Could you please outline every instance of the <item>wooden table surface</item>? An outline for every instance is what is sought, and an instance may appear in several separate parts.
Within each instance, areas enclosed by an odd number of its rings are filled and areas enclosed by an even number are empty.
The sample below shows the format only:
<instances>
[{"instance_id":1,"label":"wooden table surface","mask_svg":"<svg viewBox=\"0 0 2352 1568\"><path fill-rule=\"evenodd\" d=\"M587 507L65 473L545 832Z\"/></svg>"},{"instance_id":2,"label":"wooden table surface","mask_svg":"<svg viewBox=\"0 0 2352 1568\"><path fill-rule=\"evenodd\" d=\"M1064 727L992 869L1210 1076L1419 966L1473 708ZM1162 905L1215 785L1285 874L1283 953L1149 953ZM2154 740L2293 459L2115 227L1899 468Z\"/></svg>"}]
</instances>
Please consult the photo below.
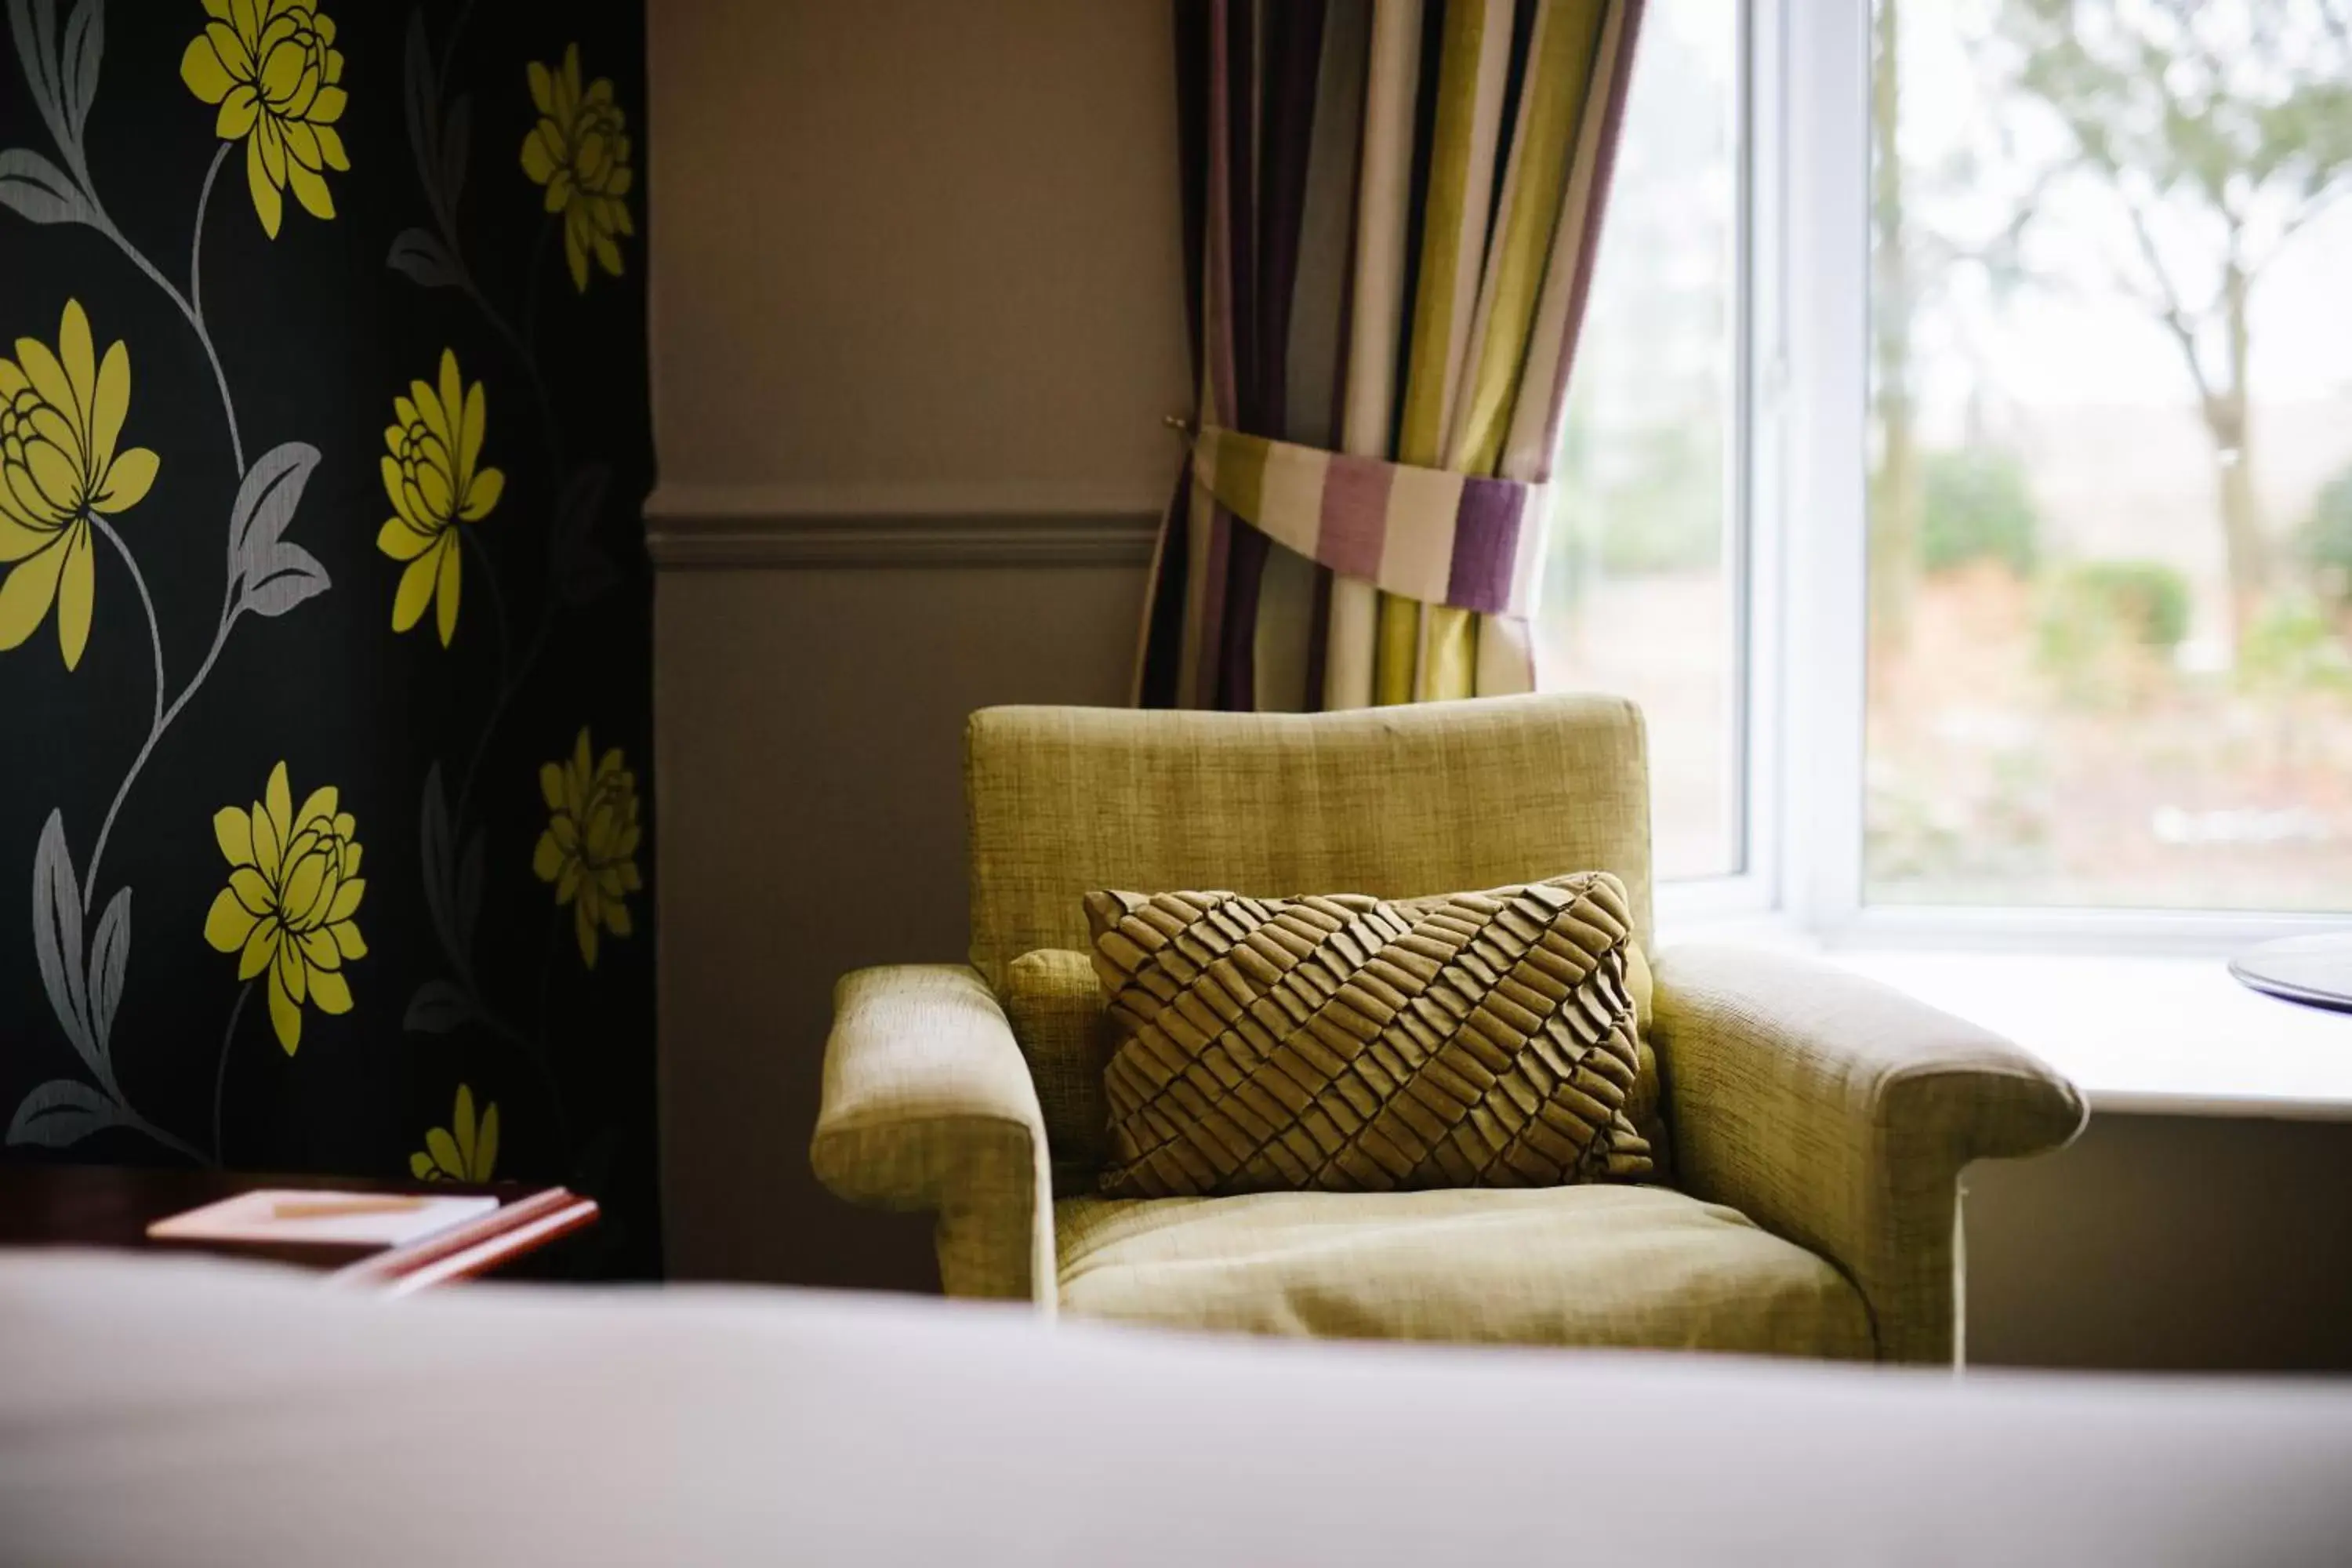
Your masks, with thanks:
<instances>
[{"instance_id":1,"label":"wooden table surface","mask_svg":"<svg viewBox=\"0 0 2352 1568\"><path fill-rule=\"evenodd\" d=\"M389 1194L492 1195L505 1207L536 1199L553 1189L510 1184L485 1186L303 1174L289 1175L121 1166L57 1165L0 1165L0 1247L68 1246L164 1252L205 1252L246 1258L264 1258L321 1270L337 1269L385 1251L379 1247L313 1245L277 1246L157 1240L145 1235L148 1225L162 1218L249 1191L272 1187ZM595 1205L578 1198L563 1213L568 1222L504 1247L491 1247L479 1266L464 1272L511 1271L513 1265L595 1218Z\"/></svg>"}]
</instances>

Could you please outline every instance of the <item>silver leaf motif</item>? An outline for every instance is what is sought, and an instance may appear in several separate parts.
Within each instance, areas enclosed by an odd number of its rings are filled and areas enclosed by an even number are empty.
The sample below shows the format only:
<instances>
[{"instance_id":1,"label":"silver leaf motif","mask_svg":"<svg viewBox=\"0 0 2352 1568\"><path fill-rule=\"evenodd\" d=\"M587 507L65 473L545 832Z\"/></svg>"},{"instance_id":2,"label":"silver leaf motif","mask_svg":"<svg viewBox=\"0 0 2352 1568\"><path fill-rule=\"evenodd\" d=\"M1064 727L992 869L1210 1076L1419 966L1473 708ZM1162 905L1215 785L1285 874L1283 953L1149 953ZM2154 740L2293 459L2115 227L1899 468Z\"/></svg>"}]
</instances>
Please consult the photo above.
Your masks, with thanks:
<instances>
[{"instance_id":1,"label":"silver leaf motif","mask_svg":"<svg viewBox=\"0 0 2352 1568\"><path fill-rule=\"evenodd\" d=\"M565 603L577 606L591 603L620 581L620 575L610 557L593 537L610 478L610 468L600 462L584 465L567 480L559 498L554 524L554 552L558 590Z\"/></svg>"},{"instance_id":2,"label":"silver leaf motif","mask_svg":"<svg viewBox=\"0 0 2352 1568\"><path fill-rule=\"evenodd\" d=\"M329 586L325 571L306 552L279 542L294 515L310 475L320 458L317 447L289 441L257 457L241 484L232 510L229 548L229 574L237 586L237 609L269 616L279 615Z\"/></svg>"},{"instance_id":3,"label":"silver leaf motif","mask_svg":"<svg viewBox=\"0 0 2352 1568\"><path fill-rule=\"evenodd\" d=\"M440 150L442 171L442 198L453 218L465 184L470 141L470 94L460 93L452 102L444 131Z\"/></svg>"},{"instance_id":4,"label":"silver leaf motif","mask_svg":"<svg viewBox=\"0 0 2352 1568\"><path fill-rule=\"evenodd\" d=\"M104 1077L89 1024L89 1012L84 981L81 900L60 812L53 810L43 828L36 851L32 896L33 933L37 963L52 1010L77 1052L95 1076Z\"/></svg>"},{"instance_id":5,"label":"silver leaf motif","mask_svg":"<svg viewBox=\"0 0 2352 1568\"><path fill-rule=\"evenodd\" d=\"M437 979L426 982L411 999L404 1016L404 1027L410 1032L436 1034L449 1033L475 1016L475 1007L466 993L449 980Z\"/></svg>"},{"instance_id":6,"label":"silver leaf motif","mask_svg":"<svg viewBox=\"0 0 2352 1568\"><path fill-rule=\"evenodd\" d=\"M125 983L131 932L131 888L119 889L102 913L92 939L88 991L94 1042L100 1058L110 1062L111 1030Z\"/></svg>"},{"instance_id":7,"label":"silver leaf motif","mask_svg":"<svg viewBox=\"0 0 2352 1568\"><path fill-rule=\"evenodd\" d=\"M439 187L438 127L434 108L438 100L422 5L412 11L404 46L403 106L410 144L415 153L419 178L436 216L446 222L448 213Z\"/></svg>"},{"instance_id":8,"label":"silver leaf motif","mask_svg":"<svg viewBox=\"0 0 2352 1568\"><path fill-rule=\"evenodd\" d=\"M323 565L301 547L281 542L258 556L245 582L243 607L265 618L281 616L306 600L329 590L332 584Z\"/></svg>"},{"instance_id":9,"label":"silver leaf motif","mask_svg":"<svg viewBox=\"0 0 2352 1568\"><path fill-rule=\"evenodd\" d=\"M37 105L54 133L65 130L57 76L57 32L54 0L8 0L8 16L17 52Z\"/></svg>"},{"instance_id":10,"label":"silver leaf motif","mask_svg":"<svg viewBox=\"0 0 2352 1568\"><path fill-rule=\"evenodd\" d=\"M485 830L478 827L470 837L459 860L452 913L460 960L468 960L482 903L485 863Z\"/></svg>"},{"instance_id":11,"label":"silver leaf motif","mask_svg":"<svg viewBox=\"0 0 2352 1568\"><path fill-rule=\"evenodd\" d=\"M72 179L44 156L26 148L0 149L0 205L37 224L78 223L95 224L96 215L85 195Z\"/></svg>"},{"instance_id":12,"label":"silver leaf motif","mask_svg":"<svg viewBox=\"0 0 2352 1568\"><path fill-rule=\"evenodd\" d=\"M95 98L103 47L103 0L79 0L65 28L59 83L66 114L75 146L80 145L88 115Z\"/></svg>"},{"instance_id":13,"label":"silver leaf motif","mask_svg":"<svg viewBox=\"0 0 2352 1568\"><path fill-rule=\"evenodd\" d=\"M395 237L385 264L424 288L456 287L461 282L460 273L439 239L423 228L410 227Z\"/></svg>"},{"instance_id":14,"label":"silver leaf motif","mask_svg":"<svg viewBox=\"0 0 2352 1568\"><path fill-rule=\"evenodd\" d=\"M456 905L457 878L453 830L438 761L428 769L420 808L419 857L428 916L445 952L462 973L466 973L465 949L459 941Z\"/></svg>"},{"instance_id":15,"label":"silver leaf motif","mask_svg":"<svg viewBox=\"0 0 2352 1568\"><path fill-rule=\"evenodd\" d=\"M7 1144L62 1148L107 1127L126 1124L121 1108L89 1087L75 1080L55 1079L35 1087L17 1109L5 1134Z\"/></svg>"}]
</instances>

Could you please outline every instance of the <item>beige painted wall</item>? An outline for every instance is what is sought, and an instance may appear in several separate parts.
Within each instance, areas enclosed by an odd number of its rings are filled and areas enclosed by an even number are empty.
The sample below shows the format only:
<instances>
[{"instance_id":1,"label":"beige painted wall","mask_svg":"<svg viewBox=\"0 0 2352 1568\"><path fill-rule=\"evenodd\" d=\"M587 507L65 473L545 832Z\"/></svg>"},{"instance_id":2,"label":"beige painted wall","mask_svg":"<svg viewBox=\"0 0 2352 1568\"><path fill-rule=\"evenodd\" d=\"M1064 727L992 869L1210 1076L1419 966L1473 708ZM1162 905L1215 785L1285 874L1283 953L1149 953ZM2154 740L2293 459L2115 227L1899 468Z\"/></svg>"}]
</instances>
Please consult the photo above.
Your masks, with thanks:
<instances>
[{"instance_id":1,"label":"beige painted wall","mask_svg":"<svg viewBox=\"0 0 2352 1568\"><path fill-rule=\"evenodd\" d=\"M1164 495L1179 455L1160 420L1186 404L1170 19L1160 0L665 0L650 7L654 407L665 508L790 522L806 515L1148 510ZM1139 568L664 572L657 591L663 1112L670 1265L680 1275L923 1287L936 1280L923 1226L851 1212L815 1188L805 1158L833 978L861 963L960 959L966 943L959 763L962 716L990 701L1122 700L1143 587Z\"/></svg>"},{"instance_id":2,"label":"beige painted wall","mask_svg":"<svg viewBox=\"0 0 2352 1568\"><path fill-rule=\"evenodd\" d=\"M965 570L667 574L661 582L656 659L662 844L661 1038L666 1214L672 1271L695 1276L936 1289L927 1226L846 1208L815 1187L806 1158L834 977L872 963L961 961L967 943L960 763L963 717L974 707L1011 700L1108 703L1121 700L1142 574L1132 570Z\"/></svg>"},{"instance_id":3,"label":"beige painted wall","mask_svg":"<svg viewBox=\"0 0 2352 1568\"><path fill-rule=\"evenodd\" d=\"M1176 454L1160 419L1186 405L1171 22L1160 0L664 0L651 6L654 408L665 487L729 487L856 507L862 496L916 489L950 509L1020 486L1152 506L1165 490Z\"/></svg>"},{"instance_id":4,"label":"beige painted wall","mask_svg":"<svg viewBox=\"0 0 2352 1568\"><path fill-rule=\"evenodd\" d=\"M1154 505L1175 457L1158 419L1184 403L1169 29L1160 0L662 0L651 9L655 400L665 492L682 507L751 516L1117 510ZM656 641L664 1120L670 1263L680 1275L924 1289L935 1283L924 1222L850 1211L816 1189L804 1159L833 977L857 963L957 958L965 942L958 758L963 714L993 700L1118 701L1124 689L1142 579L1136 568L664 572ZM2102 1117L2076 1147L2046 1161L1980 1168L1971 1178L1969 1318L1977 1360L2030 1364L2352 1367L2352 1127Z\"/></svg>"}]
</instances>

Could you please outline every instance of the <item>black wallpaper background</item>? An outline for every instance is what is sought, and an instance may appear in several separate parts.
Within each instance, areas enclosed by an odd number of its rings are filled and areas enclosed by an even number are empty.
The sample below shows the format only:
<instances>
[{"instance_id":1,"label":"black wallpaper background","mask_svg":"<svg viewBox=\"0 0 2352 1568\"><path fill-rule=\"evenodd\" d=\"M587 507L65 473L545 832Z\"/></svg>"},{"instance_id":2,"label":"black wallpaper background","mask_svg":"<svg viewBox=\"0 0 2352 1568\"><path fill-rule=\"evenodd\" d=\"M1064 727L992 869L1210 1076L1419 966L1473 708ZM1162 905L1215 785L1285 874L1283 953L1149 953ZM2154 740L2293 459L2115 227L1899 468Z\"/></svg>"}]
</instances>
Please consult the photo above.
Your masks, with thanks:
<instances>
[{"instance_id":1,"label":"black wallpaper background","mask_svg":"<svg viewBox=\"0 0 2352 1568\"><path fill-rule=\"evenodd\" d=\"M646 354L643 6L635 0L379 3L374 0L8 0L0 98L0 358L20 362L19 338L58 349L69 300L84 311L98 355L124 343L131 374L118 449L155 453L152 488L110 519L153 598L153 639L130 566L98 533L88 646L68 669L54 607L0 666L0 1159L222 1163L233 1169L475 1175L571 1182L605 1205L588 1255L599 1272L656 1272L648 572L638 509L653 480ZM295 803L330 784L362 850L363 954L341 963L352 1005L331 1015L312 990L289 1051L272 1025L268 972L247 984L206 931L233 868L215 826L223 807L251 808L282 761ZM430 607L412 630L393 627L403 563L385 553L387 434L414 380L434 384L446 350L486 409L478 467L504 476L488 515L450 524L463 544L459 616L446 647ZM315 217L289 185L274 239L250 191L243 138L228 146L195 231L221 113L184 67L213 14L257 42L257 98L324 119L323 81L287 81L340 54L344 170L323 169L334 216ZM572 756L583 729L634 778L636 842L618 775L573 805L629 929L606 917L589 965L572 907L533 865L554 818L541 773ZM522 148L540 121L528 66L546 65L576 188L596 187L618 277L590 257L583 289ZM265 505L244 585L233 578L240 477L205 343L165 285L189 299L192 248L200 264L202 317L233 403L248 468L299 478L300 447L317 450L289 519ZM203 667L226 602L248 592L213 665L131 773L156 719L156 646L169 706ZM44 107L72 127L76 93L87 95L79 150L99 221ZM572 45L583 96L607 80L611 111L585 115L559 79ZM89 867L102 818L130 777L101 863ZM68 868L43 846L54 813Z\"/></svg>"}]
</instances>

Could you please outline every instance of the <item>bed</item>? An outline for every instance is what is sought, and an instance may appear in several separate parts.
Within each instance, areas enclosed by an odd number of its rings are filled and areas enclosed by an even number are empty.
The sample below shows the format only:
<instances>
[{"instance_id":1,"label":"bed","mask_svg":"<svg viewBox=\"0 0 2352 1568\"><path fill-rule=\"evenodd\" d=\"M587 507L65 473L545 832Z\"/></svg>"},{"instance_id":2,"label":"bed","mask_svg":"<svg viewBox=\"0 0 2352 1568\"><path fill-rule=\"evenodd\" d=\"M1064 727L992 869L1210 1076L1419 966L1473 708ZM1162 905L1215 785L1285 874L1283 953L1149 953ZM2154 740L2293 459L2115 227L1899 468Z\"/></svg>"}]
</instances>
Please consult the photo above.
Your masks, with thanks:
<instances>
[{"instance_id":1,"label":"bed","mask_svg":"<svg viewBox=\"0 0 2352 1568\"><path fill-rule=\"evenodd\" d=\"M31 1564L840 1563L1048 1564L1399 1563L2340 1563L2352 1560L2352 1386L2338 1384L1948 1373L1696 1356L1458 1350L1216 1339L1041 1321L1018 1310L815 1291L711 1288L577 1290L489 1285L398 1303L323 1290L310 1278L268 1267L63 1253L0 1254L0 1563Z\"/></svg>"}]
</instances>

